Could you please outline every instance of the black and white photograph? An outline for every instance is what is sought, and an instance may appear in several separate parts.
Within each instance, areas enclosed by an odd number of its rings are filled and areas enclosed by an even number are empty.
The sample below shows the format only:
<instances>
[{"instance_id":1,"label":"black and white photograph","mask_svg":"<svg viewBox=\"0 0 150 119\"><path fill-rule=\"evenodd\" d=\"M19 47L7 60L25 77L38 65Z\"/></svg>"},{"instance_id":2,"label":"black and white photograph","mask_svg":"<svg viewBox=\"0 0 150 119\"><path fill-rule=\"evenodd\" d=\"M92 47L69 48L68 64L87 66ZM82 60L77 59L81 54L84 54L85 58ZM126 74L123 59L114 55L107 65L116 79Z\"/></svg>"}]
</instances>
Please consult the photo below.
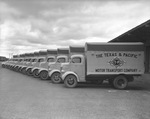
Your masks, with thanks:
<instances>
[{"instance_id":1,"label":"black and white photograph","mask_svg":"<svg viewBox=\"0 0 150 119\"><path fill-rule=\"evenodd\" d=\"M150 119L150 0L0 0L0 119Z\"/></svg>"}]
</instances>

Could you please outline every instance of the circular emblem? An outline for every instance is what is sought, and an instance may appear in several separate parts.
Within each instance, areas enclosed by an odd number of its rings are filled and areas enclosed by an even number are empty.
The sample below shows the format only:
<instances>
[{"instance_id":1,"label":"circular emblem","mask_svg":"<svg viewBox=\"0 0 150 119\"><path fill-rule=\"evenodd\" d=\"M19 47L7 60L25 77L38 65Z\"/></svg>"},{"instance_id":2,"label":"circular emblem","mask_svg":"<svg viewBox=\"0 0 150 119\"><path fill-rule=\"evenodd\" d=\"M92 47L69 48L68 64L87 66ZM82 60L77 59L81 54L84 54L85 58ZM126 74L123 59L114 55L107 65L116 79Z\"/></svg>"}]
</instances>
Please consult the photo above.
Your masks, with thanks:
<instances>
[{"instance_id":1,"label":"circular emblem","mask_svg":"<svg viewBox=\"0 0 150 119\"><path fill-rule=\"evenodd\" d=\"M120 58L116 57L110 61L109 62L110 65L116 67L117 68L122 66L125 62L126 61L124 61Z\"/></svg>"}]
</instances>

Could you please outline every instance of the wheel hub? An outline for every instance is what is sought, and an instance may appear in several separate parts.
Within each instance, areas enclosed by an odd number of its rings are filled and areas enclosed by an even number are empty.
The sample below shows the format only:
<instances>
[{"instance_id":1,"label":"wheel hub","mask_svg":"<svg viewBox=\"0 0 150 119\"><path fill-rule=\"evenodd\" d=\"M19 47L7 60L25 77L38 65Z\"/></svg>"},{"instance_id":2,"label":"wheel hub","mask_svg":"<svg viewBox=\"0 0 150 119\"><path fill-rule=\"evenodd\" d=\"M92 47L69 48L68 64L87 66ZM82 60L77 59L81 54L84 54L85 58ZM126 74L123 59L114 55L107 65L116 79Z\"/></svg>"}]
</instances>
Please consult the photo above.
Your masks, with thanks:
<instances>
[{"instance_id":1,"label":"wheel hub","mask_svg":"<svg viewBox=\"0 0 150 119\"><path fill-rule=\"evenodd\" d=\"M70 85L74 84L74 81L71 77L70 79L69 77L68 82Z\"/></svg>"}]
</instances>

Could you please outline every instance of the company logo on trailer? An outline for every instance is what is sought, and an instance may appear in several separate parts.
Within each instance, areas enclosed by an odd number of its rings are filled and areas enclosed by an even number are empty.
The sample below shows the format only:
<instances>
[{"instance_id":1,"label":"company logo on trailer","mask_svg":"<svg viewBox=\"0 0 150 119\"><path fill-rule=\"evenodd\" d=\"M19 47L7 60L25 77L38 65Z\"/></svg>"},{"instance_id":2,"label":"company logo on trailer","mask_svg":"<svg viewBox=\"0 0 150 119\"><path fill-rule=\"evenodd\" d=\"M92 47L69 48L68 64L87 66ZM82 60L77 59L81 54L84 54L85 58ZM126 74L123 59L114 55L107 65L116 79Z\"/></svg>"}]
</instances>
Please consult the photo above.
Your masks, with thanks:
<instances>
[{"instance_id":1,"label":"company logo on trailer","mask_svg":"<svg viewBox=\"0 0 150 119\"><path fill-rule=\"evenodd\" d=\"M109 62L110 65L116 67L117 68L122 66L125 62L126 61L124 61L120 58L116 57L110 61Z\"/></svg>"}]
</instances>

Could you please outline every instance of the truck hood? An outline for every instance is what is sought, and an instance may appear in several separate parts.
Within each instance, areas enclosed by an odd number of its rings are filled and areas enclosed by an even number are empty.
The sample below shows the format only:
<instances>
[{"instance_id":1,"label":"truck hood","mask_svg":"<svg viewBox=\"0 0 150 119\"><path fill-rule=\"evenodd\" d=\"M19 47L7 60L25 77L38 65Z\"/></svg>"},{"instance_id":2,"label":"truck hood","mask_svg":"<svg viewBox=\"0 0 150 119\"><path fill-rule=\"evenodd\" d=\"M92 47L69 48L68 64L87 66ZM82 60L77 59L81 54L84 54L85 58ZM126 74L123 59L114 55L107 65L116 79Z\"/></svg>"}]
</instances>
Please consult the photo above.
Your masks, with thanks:
<instances>
[{"instance_id":1,"label":"truck hood","mask_svg":"<svg viewBox=\"0 0 150 119\"><path fill-rule=\"evenodd\" d=\"M60 71L61 69L61 73L63 73L67 71L70 71L71 70L70 65L70 63L68 62L66 63L62 63L61 66Z\"/></svg>"}]
</instances>

